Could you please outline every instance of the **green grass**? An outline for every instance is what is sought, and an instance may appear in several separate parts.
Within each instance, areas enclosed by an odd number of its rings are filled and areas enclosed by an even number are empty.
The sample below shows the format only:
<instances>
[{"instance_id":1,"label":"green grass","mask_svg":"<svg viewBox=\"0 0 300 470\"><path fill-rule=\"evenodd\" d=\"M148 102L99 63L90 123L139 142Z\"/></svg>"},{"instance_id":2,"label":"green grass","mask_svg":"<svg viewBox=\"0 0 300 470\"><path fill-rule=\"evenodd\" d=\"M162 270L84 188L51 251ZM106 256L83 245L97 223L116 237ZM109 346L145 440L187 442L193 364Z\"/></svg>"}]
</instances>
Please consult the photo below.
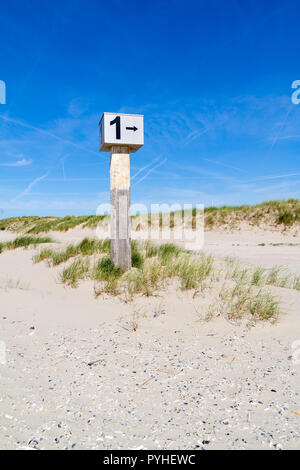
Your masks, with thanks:
<instances>
[{"instance_id":1,"label":"green grass","mask_svg":"<svg viewBox=\"0 0 300 470\"><path fill-rule=\"evenodd\" d=\"M127 288L130 295L138 294L142 294L148 297L152 295L159 290L162 286L164 282L164 271L160 262L156 259L151 258L144 263L141 269L134 269L130 271L125 274L125 279L127 283Z\"/></svg>"},{"instance_id":2,"label":"green grass","mask_svg":"<svg viewBox=\"0 0 300 470\"><path fill-rule=\"evenodd\" d=\"M300 275L294 275L293 278L292 283L292 287L290 288L297 290L299 290L300 292Z\"/></svg>"},{"instance_id":3,"label":"green grass","mask_svg":"<svg viewBox=\"0 0 300 470\"><path fill-rule=\"evenodd\" d=\"M280 242L282 243L269 243L269 246L278 247L287 246L291 246L295 247L296 246L300 246L300 243L286 243ZM266 244L265 243L261 243L257 246L266 246Z\"/></svg>"},{"instance_id":4,"label":"green grass","mask_svg":"<svg viewBox=\"0 0 300 470\"><path fill-rule=\"evenodd\" d=\"M129 271L126 277L128 284L128 289L131 294L141 293L147 296L153 295L165 286L169 279L177 279L182 290L197 289L202 282L210 276L213 266L213 259L211 256L199 255L193 256L173 244L164 244L159 247L155 246L151 247L148 241L143 247L144 261L140 269Z\"/></svg>"},{"instance_id":5,"label":"green grass","mask_svg":"<svg viewBox=\"0 0 300 470\"><path fill-rule=\"evenodd\" d=\"M70 229L74 228L79 225L83 225L83 227L92 227L95 225L96 228L98 222L106 216L81 216L77 217L73 216L67 216L63 218L57 218L54 220L49 220L51 221L40 219L34 226L28 230L28 233L35 233L37 234L43 232L47 232L51 230L58 231L67 231Z\"/></svg>"},{"instance_id":6,"label":"green grass","mask_svg":"<svg viewBox=\"0 0 300 470\"><path fill-rule=\"evenodd\" d=\"M286 200L276 200L264 202L256 205L251 205L212 207L205 208L204 212L205 228L212 229L225 225L233 229L238 227L242 222L246 222L252 226L271 227L278 227L283 230L290 228L300 223L300 199L290 199ZM67 216L62 218L56 217L39 217L35 216L29 217L19 217L4 219L0 219L0 230L7 230L31 234L36 234L45 233L51 231L65 231L79 226L95 229L99 223L108 222L109 216L102 216L90 215L88 216ZM151 219L150 214L146 215L138 215L132 216L133 225L137 225L138 229L145 228L151 226ZM170 220L170 227L173 228L176 222L181 220L182 211L172 212L165 217ZM195 228L197 212L195 208L190 213L192 227ZM164 223L164 218L162 213L157 216L160 229Z\"/></svg>"},{"instance_id":7,"label":"green grass","mask_svg":"<svg viewBox=\"0 0 300 470\"><path fill-rule=\"evenodd\" d=\"M48 248L41 250L39 254L38 254L33 257L33 261L37 263L44 260L48 260L50 264L54 266L58 265L67 261L71 258L81 255L89 256L97 254L106 254L110 253L110 240L101 240L85 238L81 242L76 245L72 244L68 245L64 250L52 250ZM134 267L141 268L144 261L144 258L138 250L135 242L132 242L132 266Z\"/></svg>"},{"instance_id":8,"label":"green grass","mask_svg":"<svg viewBox=\"0 0 300 470\"><path fill-rule=\"evenodd\" d=\"M205 209L205 226L211 229L225 224L232 228L238 227L240 223L244 221L248 222L251 226L278 226L284 228L292 227L296 223L300 223L300 199L290 199L288 200L276 200L264 202L256 205L229 206L215 207L210 207Z\"/></svg>"},{"instance_id":9,"label":"green grass","mask_svg":"<svg viewBox=\"0 0 300 470\"><path fill-rule=\"evenodd\" d=\"M55 266L67 261L71 258L75 257L79 255L86 256L97 254L109 253L110 249L110 240L101 240L85 238L81 242L76 245L72 244L68 245L64 250L52 250L47 248L43 250L38 254L34 256L33 261L36 263L47 259L49 263Z\"/></svg>"},{"instance_id":10,"label":"green grass","mask_svg":"<svg viewBox=\"0 0 300 470\"><path fill-rule=\"evenodd\" d=\"M270 292L261 289L257 292L254 287L243 284L238 282L233 288L221 293L222 304L222 308L226 316L231 320L240 320L245 317L249 318L252 322L263 321L276 321L280 313L280 306L278 300Z\"/></svg>"},{"instance_id":11,"label":"green grass","mask_svg":"<svg viewBox=\"0 0 300 470\"><path fill-rule=\"evenodd\" d=\"M45 233L51 231L66 231L80 225L84 228L96 228L98 224L107 218L107 216L101 216L92 215L88 216L81 216L77 217L73 216L67 216L62 218L56 217L19 217L4 219L0 219L0 230L7 230L32 234L36 234Z\"/></svg>"},{"instance_id":12,"label":"green grass","mask_svg":"<svg viewBox=\"0 0 300 470\"><path fill-rule=\"evenodd\" d=\"M158 254L161 260L162 264L165 264L171 260L175 257L179 255L179 254L182 250L177 246L174 244L170 243L166 243L159 246L158 250Z\"/></svg>"},{"instance_id":13,"label":"green grass","mask_svg":"<svg viewBox=\"0 0 300 470\"><path fill-rule=\"evenodd\" d=\"M213 267L213 258L210 256L202 256L192 259L192 256L186 255L179 264L179 277L181 288L184 290L197 289L202 282L209 277L212 271Z\"/></svg>"},{"instance_id":14,"label":"green grass","mask_svg":"<svg viewBox=\"0 0 300 470\"><path fill-rule=\"evenodd\" d=\"M92 278L95 280L100 281L104 281L115 280L119 278L120 278L124 271L119 267L115 266L112 262L110 258L106 257L99 260L99 261L95 266L92 274Z\"/></svg>"},{"instance_id":15,"label":"green grass","mask_svg":"<svg viewBox=\"0 0 300 470\"><path fill-rule=\"evenodd\" d=\"M194 259L183 250L172 244L165 244L157 247L151 246L149 242L141 244L132 241L132 270L125 274L120 268L113 265L109 257L104 257L97 261L92 269L84 275L93 280L106 283L106 291L116 291L116 283L123 278L131 294L141 293L148 296L152 295L164 286L167 280L177 277L183 290L197 288L202 281L209 276L212 269L213 262L212 258L201 255ZM80 243L76 245L69 245L63 250L54 250L47 248L42 250L33 259L34 263L44 260L48 260L49 264L55 266L67 261L71 258L80 256L84 257L96 254L105 254L109 252L110 245L108 241L85 239ZM70 269L64 268L61 280L74 286L75 282L77 264L73 262ZM73 280L70 284L69 277Z\"/></svg>"},{"instance_id":16,"label":"green grass","mask_svg":"<svg viewBox=\"0 0 300 470\"><path fill-rule=\"evenodd\" d=\"M265 269L259 266L257 267L256 267L254 272L253 273L251 281L251 284L254 285L258 286L262 284L264 281L264 279Z\"/></svg>"},{"instance_id":17,"label":"green grass","mask_svg":"<svg viewBox=\"0 0 300 470\"><path fill-rule=\"evenodd\" d=\"M291 272L286 268L282 266L275 266L270 269L264 268L260 266L254 267L255 268L246 267L234 259L228 258L224 260L227 265L226 279L231 279L237 281L242 281L250 285L257 286L270 286L300 290L299 281L300 277L298 274Z\"/></svg>"},{"instance_id":18,"label":"green grass","mask_svg":"<svg viewBox=\"0 0 300 470\"><path fill-rule=\"evenodd\" d=\"M280 284L280 280L281 272L282 268L279 266L274 266L269 272L267 275L267 277L265 279L266 284L275 286Z\"/></svg>"},{"instance_id":19,"label":"green grass","mask_svg":"<svg viewBox=\"0 0 300 470\"><path fill-rule=\"evenodd\" d=\"M266 275L267 271L260 267L253 270L235 264L234 260L230 260L231 266L231 275L226 277L226 270L222 269L217 270L214 259L210 256L188 253L183 250L162 246L152 252L148 241L144 246L145 259L142 269L134 269L124 274L128 290L131 295L140 294L150 296L155 294L165 287L170 279L177 280L182 290L192 290L196 292L202 285L201 294L207 289L211 289L215 282L223 280L224 286L219 295L220 309L228 319L237 321L245 317L249 318L252 322L263 321L276 321L280 313L280 306L278 300L267 290L263 287L257 288L261 284L276 282L282 283L282 278L277 279L274 271L269 272L268 279ZM300 277L294 279L294 287L300 285ZM207 314L213 316L213 309ZM167 253L169 257L165 259Z\"/></svg>"},{"instance_id":20,"label":"green grass","mask_svg":"<svg viewBox=\"0 0 300 470\"><path fill-rule=\"evenodd\" d=\"M21 231L25 232L34 224L40 219L39 217L31 216L29 217L19 217L3 219L0 219L0 231L8 230L16 232Z\"/></svg>"},{"instance_id":21,"label":"green grass","mask_svg":"<svg viewBox=\"0 0 300 470\"><path fill-rule=\"evenodd\" d=\"M19 237L13 240L14 241L2 242L0 244L0 253L5 250L13 250L21 247L26 248L40 244L52 243L54 241L49 237L39 237L26 236L22 237Z\"/></svg>"},{"instance_id":22,"label":"green grass","mask_svg":"<svg viewBox=\"0 0 300 470\"><path fill-rule=\"evenodd\" d=\"M142 268L144 261L144 259L141 253L140 254L137 250L133 250L131 256L132 267L134 267L140 269Z\"/></svg>"},{"instance_id":23,"label":"green grass","mask_svg":"<svg viewBox=\"0 0 300 470\"><path fill-rule=\"evenodd\" d=\"M48 247L42 250L34 259L35 261L48 260L50 265L58 265L75 257L69 265L65 266L60 275L61 282L72 287L77 287L80 280L87 279L94 281L94 292L96 297L104 293L111 295L125 294L127 302L132 300L134 296L139 295L150 296L159 295L172 284L178 287L183 291L192 291L194 295L201 299L211 290L217 300L214 305L210 305L206 315L207 319L221 313L230 320L237 321L245 317L254 322L267 320L275 321L280 313L280 307L278 301L266 287L273 286L300 290L300 276L289 272L284 268L278 266L268 269L259 266L254 268L243 265L232 258L217 260L202 253L194 253L183 249L173 244L153 245L148 241L144 243L132 242L132 269L125 272L120 267L114 266L108 254L110 250L110 244L108 240L85 239L76 245L69 245L63 250L53 250ZM217 293L221 282L222 286L218 296Z\"/></svg>"},{"instance_id":24,"label":"green grass","mask_svg":"<svg viewBox=\"0 0 300 470\"><path fill-rule=\"evenodd\" d=\"M71 265L65 268L60 275L61 282L74 288L77 287L79 280L88 277L89 267L90 267L90 263L88 259L75 259L71 264Z\"/></svg>"},{"instance_id":25,"label":"green grass","mask_svg":"<svg viewBox=\"0 0 300 470\"><path fill-rule=\"evenodd\" d=\"M124 271L120 267L114 266L114 265L109 257L104 257L95 265L91 273L91 278L96 281L102 281L103 285L101 286L95 286L94 289L95 296L97 297L104 292L111 295L117 295L119 292L118 280L122 275Z\"/></svg>"},{"instance_id":26,"label":"green grass","mask_svg":"<svg viewBox=\"0 0 300 470\"><path fill-rule=\"evenodd\" d=\"M144 246L145 250L145 254L146 258L151 258L157 256L159 251L159 246L153 244L149 241L146 241Z\"/></svg>"},{"instance_id":27,"label":"green grass","mask_svg":"<svg viewBox=\"0 0 300 470\"><path fill-rule=\"evenodd\" d=\"M280 313L279 303L277 299L269 292L265 292L261 290L259 292L248 299L247 303L247 307L254 321L261 320L265 321L268 320L273 320L275 321L278 317Z\"/></svg>"},{"instance_id":28,"label":"green grass","mask_svg":"<svg viewBox=\"0 0 300 470\"><path fill-rule=\"evenodd\" d=\"M278 224L282 224L288 226L290 226L294 224L294 223L297 219L299 214L296 214L291 211L291 210L290 210L285 209L281 210L278 216Z\"/></svg>"}]
</instances>

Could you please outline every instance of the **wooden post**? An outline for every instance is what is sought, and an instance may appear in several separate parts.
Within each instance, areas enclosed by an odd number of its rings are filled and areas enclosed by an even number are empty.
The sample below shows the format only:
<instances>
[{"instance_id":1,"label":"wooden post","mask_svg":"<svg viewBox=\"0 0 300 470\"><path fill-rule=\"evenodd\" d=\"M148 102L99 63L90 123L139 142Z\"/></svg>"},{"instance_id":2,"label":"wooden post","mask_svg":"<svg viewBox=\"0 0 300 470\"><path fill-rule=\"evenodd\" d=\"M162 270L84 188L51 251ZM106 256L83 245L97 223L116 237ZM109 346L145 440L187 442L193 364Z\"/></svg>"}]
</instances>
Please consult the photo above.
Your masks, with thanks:
<instances>
[{"instance_id":1,"label":"wooden post","mask_svg":"<svg viewBox=\"0 0 300 470\"><path fill-rule=\"evenodd\" d=\"M131 242L130 205L130 161L129 148L125 146L116 146L111 146L110 155L110 179L111 201L111 259L114 264L121 267L126 270L131 268Z\"/></svg>"},{"instance_id":2,"label":"wooden post","mask_svg":"<svg viewBox=\"0 0 300 470\"><path fill-rule=\"evenodd\" d=\"M99 135L100 151L105 152L110 151L110 177L111 199L111 259L114 264L121 267L126 270L131 268L131 240L130 205L130 157L129 153L134 153L144 145L144 116L140 115L119 113L103 113L99 123Z\"/></svg>"}]
</instances>

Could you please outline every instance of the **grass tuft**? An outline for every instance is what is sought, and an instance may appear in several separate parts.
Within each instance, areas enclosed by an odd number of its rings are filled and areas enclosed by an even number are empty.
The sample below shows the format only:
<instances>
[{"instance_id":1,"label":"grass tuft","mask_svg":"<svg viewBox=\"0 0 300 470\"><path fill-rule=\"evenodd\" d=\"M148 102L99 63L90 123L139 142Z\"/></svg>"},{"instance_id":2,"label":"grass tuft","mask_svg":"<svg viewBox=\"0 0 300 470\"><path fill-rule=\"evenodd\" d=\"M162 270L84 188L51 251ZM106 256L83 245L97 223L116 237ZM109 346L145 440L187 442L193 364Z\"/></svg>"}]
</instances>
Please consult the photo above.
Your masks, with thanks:
<instances>
[{"instance_id":1,"label":"grass tuft","mask_svg":"<svg viewBox=\"0 0 300 470\"><path fill-rule=\"evenodd\" d=\"M108 281L115 280L119 278L120 278L124 271L119 267L114 265L111 260L110 258L106 257L100 260L95 266L92 275L94 280L101 281Z\"/></svg>"},{"instance_id":2,"label":"grass tuft","mask_svg":"<svg viewBox=\"0 0 300 470\"><path fill-rule=\"evenodd\" d=\"M268 291L261 289L257 292L257 290L254 286L250 286L240 281L239 281L231 288L223 288L220 293L221 309L230 320L239 320L245 317L249 318L253 322L270 320L272 321L276 321L280 313L279 303L277 299Z\"/></svg>"},{"instance_id":3,"label":"grass tuft","mask_svg":"<svg viewBox=\"0 0 300 470\"><path fill-rule=\"evenodd\" d=\"M90 263L88 259L75 259L71 264L71 265L65 268L60 275L60 278L61 282L74 288L77 287L79 279L83 279L88 276L87 275L89 270Z\"/></svg>"},{"instance_id":4,"label":"grass tuft","mask_svg":"<svg viewBox=\"0 0 300 470\"><path fill-rule=\"evenodd\" d=\"M136 249L135 248L132 252L131 257L132 267L140 269L142 268L144 261L143 255Z\"/></svg>"},{"instance_id":5,"label":"grass tuft","mask_svg":"<svg viewBox=\"0 0 300 470\"><path fill-rule=\"evenodd\" d=\"M158 250L158 254L162 262L162 264L165 264L172 259L177 256L178 256L181 251L179 247L175 245L170 243L166 243L159 246Z\"/></svg>"},{"instance_id":6,"label":"grass tuft","mask_svg":"<svg viewBox=\"0 0 300 470\"><path fill-rule=\"evenodd\" d=\"M164 274L161 263L156 259L149 259L146 264L145 262L141 269L133 269L126 273L125 278L127 282L127 286L128 290L131 295L141 293L147 296L151 296L163 285L164 279Z\"/></svg>"},{"instance_id":7,"label":"grass tuft","mask_svg":"<svg viewBox=\"0 0 300 470\"><path fill-rule=\"evenodd\" d=\"M265 269L259 266L258 266L253 273L252 277L251 284L254 285L258 286L263 284L264 280Z\"/></svg>"},{"instance_id":8,"label":"grass tuft","mask_svg":"<svg viewBox=\"0 0 300 470\"><path fill-rule=\"evenodd\" d=\"M0 253L5 250L13 250L21 247L26 248L40 244L52 243L54 241L49 237L39 237L25 236L23 237L19 237L11 241L3 243L0 243Z\"/></svg>"},{"instance_id":9,"label":"grass tuft","mask_svg":"<svg viewBox=\"0 0 300 470\"><path fill-rule=\"evenodd\" d=\"M249 298L247 306L252 317L254 321L260 320L264 321L269 320L276 320L280 312L279 307L279 303L273 295L269 292L265 292L261 290L256 296Z\"/></svg>"},{"instance_id":10,"label":"grass tuft","mask_svg":"<svg viewBox=\"0 0 300 470\"><path fill-rule=\"evenodd\" d=\"M179 266L179 276L181 288L184 290L193 289L197 289L202 282L211 274L213 266L213 258L210 256L205 256L203 255L199 258L190 259L192 257L186 254Z\"/></svg>"},{"instance_id":11,"label":"grass tuft","mask_svg":"<svg viewBox=\"0 0 300 470\"><path fill-rule=\"evenodd\" d=\"M110 248L110 240L101 240L85 238L79 244L75 245L71 244L67 246L64 250L51 250L47 249L41 251L39 255L36 255L33 259L35 263L48 259L50 264L55 266L67 261L71 258L80 255L84 256L88 256L96 254L101 254L109 252Z\"/></svg>"},{"instance_id":12,"label":"grass tuft","mask_svg":"<svg viewBox=\"0 0 300 470\"><path fill-rule=\"evenodd\" d=\"M151 258L157 256L159 251L159 247L155 245L148 241L146 241L145 244L145 254L146 258Z\"/></svg>"},{"instance_id":13,"label":"grass tuft","mask_svg":"<svg viewBox=\"0 0 300 470\"><path fill-rule=\"evenodd\" d=\"M244 266L231 257L219 261L202 253L195 253L186 251L175 245L170 243L159 246L153 245L148 241L144 243L132 242L132 269L126 272L113 264L108 256L93 261L94 265L90 268L89 256L99 253L100 255L107 254L110 250L109 240L95 240L86 238L76 245L68 245L65 250L57 251L45 247L33 260L38 261L48 259L53 266L75 256L79 257L63 270L60 276L62 282L73 287L77 287L79 279L90 279L95 281L94 292L96 297L104 293L112 295L117 295L123 292L130 301L135 294L151 296L156 294L168 285L171 279L178 283L182 290L195 290L194 296L203 295L218 283L224 282L215 303L208 308L204 320L210 320L217 313L224 314L228 319L238 321L245 316L254 322L261 320L275 321L280 312L278 300L268 291L264 290L264 286L271 285L279 287L287 287L300 290L300 276L284 271L279 265L270 270L260 267L253 268Z\"/></svg>"}]
</instances>

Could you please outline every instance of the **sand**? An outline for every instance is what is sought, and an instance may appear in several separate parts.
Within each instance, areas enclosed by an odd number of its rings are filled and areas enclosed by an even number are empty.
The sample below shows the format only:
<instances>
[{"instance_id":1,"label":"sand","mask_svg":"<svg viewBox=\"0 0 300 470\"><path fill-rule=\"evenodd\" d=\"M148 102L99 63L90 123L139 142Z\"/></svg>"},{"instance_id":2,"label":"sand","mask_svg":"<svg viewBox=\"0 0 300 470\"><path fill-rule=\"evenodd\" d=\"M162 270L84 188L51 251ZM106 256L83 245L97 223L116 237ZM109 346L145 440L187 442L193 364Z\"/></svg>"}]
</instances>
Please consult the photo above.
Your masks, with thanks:
<instances>
[{"instance_id":1,"label":"sand","mask_svg":"<svg viewBox=\"0 0 300 470\"><path fill-rule=\"evenodd\" d=\"M131 302L105 295L95 299L93 295L93 282L85 281L76 289L66 288L57 281L61 268L48 268L46 263L32 264L32 257L39 249L17 250L0 253L0 340L6 345L6 363L0 365L0 449L281 449L295 449L300 447L300 401L299 396L300 344L293 349L294 342L300 339L300 291L272 287L272 292L279 296L285 313L275 325L257 324L254 328L245 320L238 326L220 318L207 322L202 321L199 296L181 292L175 285L151 298L138 296ZM300 239L270 232L225 234L207 232L204 251L220 256L234 256L247 263L260 264L267 267L280 264L300 272L299 247L287 245L299 243ZM49 234L62 244L81 240L85 236L93 236L94 231L77 228L68 232ZM15 238L15 234L0 233L0 241ZM273 246L269 243L285 243L281 246Z\"/></svg>"},{"instance_id":2,"label":"sand","mask_svg":"<svg viewBox=\"0 0 300 470\"><path fill-rule=\"evenodd\" d=\"M205 233L205 251L218 256L231 256L236 257L245 262L270 268L275 265L279 265L286 266L294 271L300 272L300 236L283 235L282 233L265 231L242 231L244 232L231 233L209 232Z\"/></svg>"}]
</instances>

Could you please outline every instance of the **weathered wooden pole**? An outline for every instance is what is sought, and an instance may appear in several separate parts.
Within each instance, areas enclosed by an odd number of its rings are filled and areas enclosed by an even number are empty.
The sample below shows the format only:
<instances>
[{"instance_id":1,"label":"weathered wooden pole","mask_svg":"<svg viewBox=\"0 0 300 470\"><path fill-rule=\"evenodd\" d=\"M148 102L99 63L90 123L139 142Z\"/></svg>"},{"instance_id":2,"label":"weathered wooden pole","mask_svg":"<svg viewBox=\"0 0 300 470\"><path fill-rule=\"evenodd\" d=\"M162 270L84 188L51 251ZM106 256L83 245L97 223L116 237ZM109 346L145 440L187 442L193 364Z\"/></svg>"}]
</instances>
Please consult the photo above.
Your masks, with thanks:
<instances>
[{"instance_id":1,"label":"weathered wooden pole","mask_svg":"<svg viewBox=\"0 0 300 470\"><path fill-rule=\"evenodd\" d=\"M111 259L114 264L121 267L126 270L131 268L131 235L130 212L130 162L129 147L113 146L110 152L110 180L111 202L111 212L110 216L111 232Z\"/></svg>"},{"instance_id":2,"label":"weathered wooden pole","mask_svg":"<svg viewBox=\"0 0 300 470\"><path fill-rule=\"evenodd\" d=\"M143 115L138 115L104 113L99 123L100 129L100 151L110 151L110 175L111 209L110 213L111 221L111 259L114 264L121 267L126 270L131 268L131 234L130 211L130 154L135 152L144 145Z\"/></svg>"}]
</instances>

